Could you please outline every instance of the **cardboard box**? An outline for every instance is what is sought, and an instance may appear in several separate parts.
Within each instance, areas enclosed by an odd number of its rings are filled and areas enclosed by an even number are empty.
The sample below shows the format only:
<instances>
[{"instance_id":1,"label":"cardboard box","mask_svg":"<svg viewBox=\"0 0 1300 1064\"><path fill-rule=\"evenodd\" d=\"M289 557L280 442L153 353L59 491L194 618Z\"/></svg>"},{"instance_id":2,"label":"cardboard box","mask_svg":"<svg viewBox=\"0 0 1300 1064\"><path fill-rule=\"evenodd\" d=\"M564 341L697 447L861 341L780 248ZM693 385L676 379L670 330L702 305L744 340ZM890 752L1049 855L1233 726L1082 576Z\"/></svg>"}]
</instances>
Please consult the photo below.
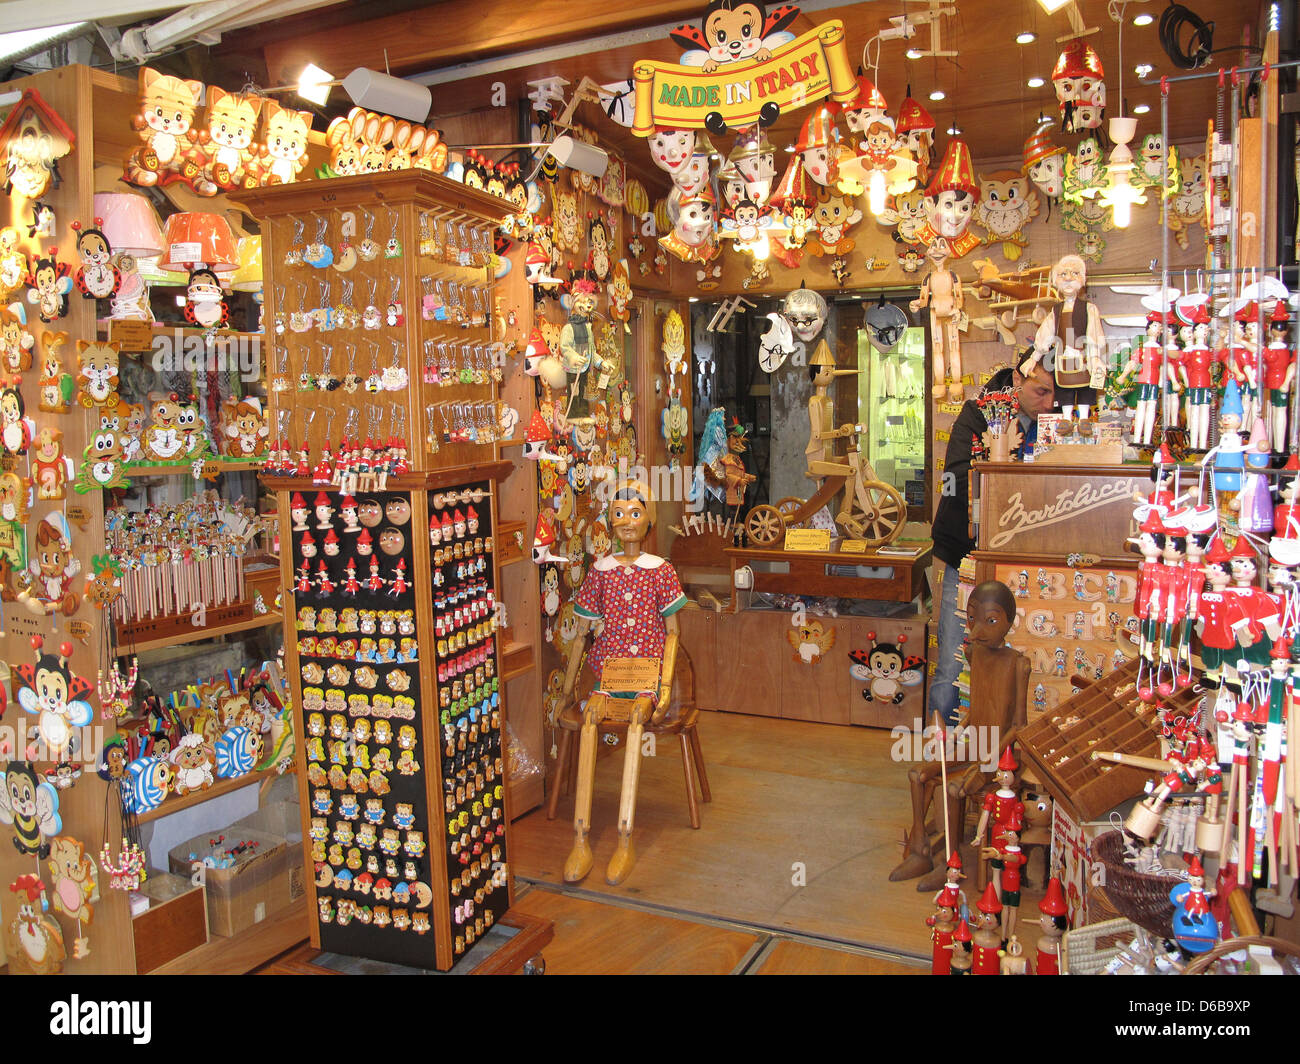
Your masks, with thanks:
<instances>
[{"instance_id":1,"label":"cardboard box","mask_svg":"<svg viewBox=\"0 0 1300 1064\"><path fill-rule=\"evenodd\" d=\"M303 837L303 826L300 804L296 801L282 801L269 804L235 822L227 831L228 835L242 834L246 829L284 838L289 846L286 862L290 901L298 899L306 890L303 882L304 868L301 849Z\"/></svg>"},{"instance_id":2,"label":"cardboard box","mask_svg":"<svg viewBox=\"0 0 1300 1064\"><path fill-rule=\"evenodd\" d=\"M188 878L192 873L192 863L213 855L215 850L245 841L257 842L257 846L240 854L233 865L227 868L205 867L203 871L208 909L208 927L212 934L229 937L248 929L290 904L288 871L289 849L284 838L234 826L223 831L210 832L182 843L169 851L169 866L172 871ZM224 834L226 840L214 846L209 842Z\"/></svg>"},{"instance_id":3,"label":"cardboard box","mask_svg":"<svg viewBox=\"0 0 1300 1064\"><path fill-rule=\"evenodd\" d=\"M148 900L149 907L132 918L137 974L147 974L207 942L209 938L205 891L191 882L189 877L166 872L153 871L141 885L139 894Z\"/></svg>"}]
</instances>

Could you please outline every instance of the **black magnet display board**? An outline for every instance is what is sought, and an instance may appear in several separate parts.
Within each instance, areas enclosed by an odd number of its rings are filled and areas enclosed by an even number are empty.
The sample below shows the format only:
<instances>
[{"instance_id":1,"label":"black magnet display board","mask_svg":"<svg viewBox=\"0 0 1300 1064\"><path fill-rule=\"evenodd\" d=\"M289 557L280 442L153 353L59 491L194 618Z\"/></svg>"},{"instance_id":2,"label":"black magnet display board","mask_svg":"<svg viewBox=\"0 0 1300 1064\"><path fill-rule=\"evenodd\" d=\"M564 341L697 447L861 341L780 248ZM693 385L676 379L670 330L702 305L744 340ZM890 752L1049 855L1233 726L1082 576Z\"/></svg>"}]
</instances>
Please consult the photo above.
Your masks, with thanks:
<instances>
[{"instance_id":1,"label":"black magnet display board","mask_svg":"<svg viewBox=\"0 0 1300 1064\"><path fill-rule=\"evenodd\" d=\"M492 560L490 484L430 494L427 527L422 496L399 492L358 493L354 499L334 490L303 490L291 503L295 622L301 691L299 722L306 749L309 804L304 844L311 848L322 950L416 967L435 968L437 932L453 945L453 957L461 957L508 908L503 775L495 631L497 618ZM425 735L420 673L431 679L438 698L438 734ZM430 535L430 571L416 574L412 537ZM430 599L435 631L418 631L418 596ZM435 892L448 896L452 927L436 928ZM445 809L446 821L429 823L430 809Z\"/></svg>"}]
</instances>

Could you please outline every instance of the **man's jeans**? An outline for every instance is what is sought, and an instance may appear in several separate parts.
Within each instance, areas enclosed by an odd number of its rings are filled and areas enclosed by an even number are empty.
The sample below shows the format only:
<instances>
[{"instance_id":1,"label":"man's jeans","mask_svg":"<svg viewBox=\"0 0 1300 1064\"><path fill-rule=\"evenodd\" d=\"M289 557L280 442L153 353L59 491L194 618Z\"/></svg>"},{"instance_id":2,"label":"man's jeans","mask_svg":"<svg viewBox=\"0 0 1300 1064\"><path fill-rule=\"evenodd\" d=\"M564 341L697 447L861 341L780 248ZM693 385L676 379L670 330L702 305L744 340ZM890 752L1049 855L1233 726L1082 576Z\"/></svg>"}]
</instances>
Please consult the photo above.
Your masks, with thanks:
<instances>
[{"instance_id":1,"label":"man's jeans","mask_svg":"<svg viewBox=\"0 0 1300 1064\"><path fill-rule=\"evenodd\" d=\"M961 672L961 662L956 657L965 637L964 622L956 615L958 580L958 570L936 561L935 568L942 587L935 599L935 612L938 618L936 666L928 697L928 718L932 721L934 713L938 713L947 725L955 722L958 703L958 693L955 684Z\"/></svg>"}]
</instances>

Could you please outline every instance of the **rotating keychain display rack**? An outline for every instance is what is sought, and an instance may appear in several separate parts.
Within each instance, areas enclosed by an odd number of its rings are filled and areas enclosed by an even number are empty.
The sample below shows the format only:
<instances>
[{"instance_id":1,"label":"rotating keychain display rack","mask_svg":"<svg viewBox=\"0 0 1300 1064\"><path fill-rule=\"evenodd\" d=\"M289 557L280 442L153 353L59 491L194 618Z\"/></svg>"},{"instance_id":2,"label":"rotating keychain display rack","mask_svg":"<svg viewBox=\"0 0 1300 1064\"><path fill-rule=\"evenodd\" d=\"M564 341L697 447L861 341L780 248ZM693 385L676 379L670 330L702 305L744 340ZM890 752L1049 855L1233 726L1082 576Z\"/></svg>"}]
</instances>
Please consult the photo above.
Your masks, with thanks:
<instances>
[{"instance_id":1,"label":"rotating keychain display rack","mask_svg":"<svg viewBox=\"0 0 1300 1064\"><path fill-rule=\"evenodd\" d=\"M504 767L504 685L500 683L496 559L497 485L514 467L499 456L498 405L504 344L495 336L490 259L494 229L515 210L504 200L422 171L408 170L273 187L242 193L241 201L262 224L268 354L266 361L272 450L261 478L276 494L282 533L281 568L286 657L300 737L297 756L312 945L319 950L447 971L500 919L514 898L505 840L510 817Z\"/></svg>"}]
</instances>

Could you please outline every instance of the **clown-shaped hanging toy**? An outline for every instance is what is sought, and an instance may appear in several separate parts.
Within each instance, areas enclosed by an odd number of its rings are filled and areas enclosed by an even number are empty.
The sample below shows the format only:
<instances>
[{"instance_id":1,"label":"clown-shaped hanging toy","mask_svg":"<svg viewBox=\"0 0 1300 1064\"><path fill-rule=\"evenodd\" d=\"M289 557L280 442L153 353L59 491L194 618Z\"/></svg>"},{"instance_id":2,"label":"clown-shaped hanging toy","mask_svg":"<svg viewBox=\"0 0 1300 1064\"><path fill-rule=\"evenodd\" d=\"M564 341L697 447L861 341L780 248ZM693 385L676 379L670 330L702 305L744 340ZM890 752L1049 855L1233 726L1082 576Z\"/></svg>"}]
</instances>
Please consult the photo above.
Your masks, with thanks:
<instances>
[{"instance_id":1,"label":"clown-shaped hanging toy","mask_svg":"<svg viewBox=\"0 0 1300 1064\"><path fill-rule=\"evenodd\" d=\"M596 314L599 289L594 281L586 277L581 277L571 284L571 303L569 319L561 331L559 345L564 368L569 378L569 398L565 416L571 419L589 417L586 383L588 374L595 372L599 375L602 363L597 351L597 343L592 321Z\"/></svg>"},{"instance_id":2,"label":"clown-shaped hanging toy","mask_svg":"<svg viewBox=\"0 0 1300 1064\"><path fill-rule=\"evenodd\" d=\"M74 730L91 724L93 712L88 700L92 687L90 683L72 671L69 664L73 648L70 642L61 643L57 655L45 652L42 636L32 636L31 645L36 654L35 664L23 664L16 667L19 687L17 699L27 713L37 716L38 733L45 746L46 760L57 760L77 752L79 744Z\"/></svg>"},{"instance_id":3,"label":"clown-shaped hanging toy","mask_svg":"<svg viewBox=\"0 0 1300 1064\"><path fill-rule=\"evenodd\" d=\"M979 189L975 183L969 149L963 141L954 140L949 142L942 164L926 188L925 199L926 225L918 235L922 243L928 246L940 239L947 244L948 258L959 259L981 244L980 238L968 230L979 195Z\"/></svg>"},{"instance_id":4,"label":"clown-shaped hanging toy","mask_svg":"<svg viewBox=\"0 0 1300 1064\"><path fill-rule=\"evenodd\" d=\"M674 191L668 198L668 212L673 224L672 232L658 239L661 248L686 263L709 263L719 252L714 238L716 198L711 188L707 185L695 196L680 196Z\"/></svg>"},{"instance_id":5,"label":"clown-shaped hanging toy","mask_svg":"<svg viewBox=\"0 0 1300 1064\"><path fill-rule=\"evenodd\" d=\"M1069 41L1059 56L1052 77L1061 116L1061 129L1072 133L1098 129L1103 123L1106 98L1103 67L1099 55L1090 43L1080 38Z\"/></svg>"},{"instance_id":6,"label":"clown-shaped hanging toy","mask_svg":"<svg viewBox=\"0 0 1300 1064\"><path fill-rule=\"evenodd\" d=\"M896 148L906 151L916 164L916 180L922 186L927 185L931 175L936 123L932 116L918 101L911 97L909 85L909 93L900 106L896 127L897 135Z\"/></svg>"},{"instance_id":7,"label":"clown-shaped hanging toy","mask_svg":"<svg viewBox=\"0 0 1300 1064\"><path fill-rule=\"evenodd\" d=\"M674 189L684 197L695 196L709 184L711 169L711 159L717 152L705 133L697 132L694 137L694 144L689 157L685 164L671 174Z\"/></svg>"},{"instance_id":8,"label":"clown-shaped hanging toy","mask_svg":"<svg viewBox=\"0 0 1300 1064\"><path fill-rule=\"evenodd\" d=\"M854 100L844 105L842 109L846 125L852 135L851 140L855 149L861 154L867 130L878 123L887 125L891 133L896 134L895 120L888 113L886 100L872 81L860 72L857 76L858 93Z\"/></svg>"},{"instance_id":9,"label":"clown-shaped hanging toy","mask_svg":"<svg viewBox=\"0 0 1300 1064\"><path fill-rule=\"evenodd\" d=\"M1047 204L1046 215L1050 217L1052 205L1060 200L1063 193L1066 149L1052 143L1046 125L1040 127L1024 142L1022 172L1028 177Z\"/></svg>"},{"instance_id":10,"label":"clown-shaped hanging toy","mask_svg":"<svg viewBox=\"0 0 1300 1064\"><path fill-rule=\"evenodd\" d=\"M795 154L799 155L804 169L815 184L825 188L833 186L838 177L838 161L840 134L835 122L835 112L831 106L823 103L815 107L804 121L798 140L794 147Z\"/></svg>"}]
</instances>

